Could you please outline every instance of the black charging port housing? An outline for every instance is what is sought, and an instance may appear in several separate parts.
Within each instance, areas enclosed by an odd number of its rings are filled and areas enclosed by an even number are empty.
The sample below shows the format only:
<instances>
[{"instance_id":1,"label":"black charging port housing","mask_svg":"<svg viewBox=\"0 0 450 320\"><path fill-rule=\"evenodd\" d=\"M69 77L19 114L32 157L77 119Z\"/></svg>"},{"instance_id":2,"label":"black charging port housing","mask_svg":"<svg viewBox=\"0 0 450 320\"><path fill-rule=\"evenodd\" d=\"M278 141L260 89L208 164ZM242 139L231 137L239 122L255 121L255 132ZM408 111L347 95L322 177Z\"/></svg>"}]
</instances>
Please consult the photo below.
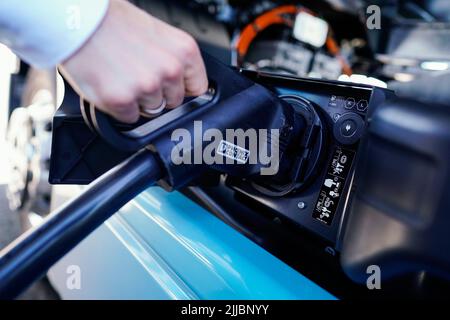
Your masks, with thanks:
<instances>
[{"instance_id":1,"label":"black charging port housing","mask_svg":"<svg viewBox=\"0 0 450 320\"><path fill-rule=\"evenodd\" d=\"M242 71L247 77L270 88L294 108L306 120L307 126L305 133L297 145L291 145L295 149L294 160L290 173L281 177L259 177L255 179L240 179L231 177L227 177L227 185L234 189L240 199L249 199L248 204L258 203L258 211L262 208L288 222L327 241L336 251L341 249L343 230L346 220L346 214L356 185L353 178L361 138L365 134L369 112L394 93L385 89L363 85L332 81L315 80L248 71Z\"/></svg>"}]
</instances>

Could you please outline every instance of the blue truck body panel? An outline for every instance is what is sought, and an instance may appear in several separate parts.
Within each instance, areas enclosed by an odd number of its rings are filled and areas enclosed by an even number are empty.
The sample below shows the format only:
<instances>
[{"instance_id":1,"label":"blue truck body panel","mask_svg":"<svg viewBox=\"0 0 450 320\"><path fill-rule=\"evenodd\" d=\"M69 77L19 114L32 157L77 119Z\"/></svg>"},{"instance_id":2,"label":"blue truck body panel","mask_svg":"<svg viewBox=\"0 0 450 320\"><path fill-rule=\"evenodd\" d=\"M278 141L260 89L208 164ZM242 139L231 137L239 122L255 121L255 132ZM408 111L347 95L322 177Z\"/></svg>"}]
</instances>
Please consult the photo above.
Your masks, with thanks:
<instances>
[{"instance_id":1,"label":"blue truck body panel","mask_svg":"<svg viewBox=\"0 0 450 320\"><path fill-rule=\"evenodd\" d=\"M178 192L169 193L158 187L151 187L130 202L54 266L49 272L50 280L62 297L68 299L336 299L331 294L284 263L201 207Z\"/></svg>"}]
</instances>

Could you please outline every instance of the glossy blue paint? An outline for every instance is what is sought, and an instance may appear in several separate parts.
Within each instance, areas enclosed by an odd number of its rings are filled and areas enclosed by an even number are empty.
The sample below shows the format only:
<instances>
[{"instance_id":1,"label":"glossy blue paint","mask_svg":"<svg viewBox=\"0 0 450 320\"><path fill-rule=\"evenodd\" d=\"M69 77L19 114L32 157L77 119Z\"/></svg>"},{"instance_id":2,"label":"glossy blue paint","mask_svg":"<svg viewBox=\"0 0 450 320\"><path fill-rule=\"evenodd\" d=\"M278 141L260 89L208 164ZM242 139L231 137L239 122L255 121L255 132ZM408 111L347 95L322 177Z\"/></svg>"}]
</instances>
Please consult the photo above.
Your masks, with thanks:
<instances>
[{"instance_id":1,"label":"glossy blue paint","mask_svg":"<svg viewBox=\"0 0 450 320\"><path fill-rule=\"evenodd\" d=\"M335 299L332 295L233 229L199 206L179 193L168 193L156 186L144 192L129 203L51 269L49 276L63 298L156 299ZM81 289L69 290L66 285L68 276L67 267L74 264L80 267L82 284Z\"/></svg>"}]
</instances>

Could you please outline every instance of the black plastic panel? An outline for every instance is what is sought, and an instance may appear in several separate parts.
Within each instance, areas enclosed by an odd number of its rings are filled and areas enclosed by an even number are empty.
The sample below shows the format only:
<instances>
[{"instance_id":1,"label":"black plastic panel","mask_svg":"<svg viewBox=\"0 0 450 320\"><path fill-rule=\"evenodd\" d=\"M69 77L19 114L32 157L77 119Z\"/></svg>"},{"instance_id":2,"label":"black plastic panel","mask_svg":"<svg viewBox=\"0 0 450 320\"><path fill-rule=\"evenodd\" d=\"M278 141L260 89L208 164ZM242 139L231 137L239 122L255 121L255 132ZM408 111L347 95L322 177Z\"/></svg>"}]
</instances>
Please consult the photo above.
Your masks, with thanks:
<instances>
[{"instance_id":1,"label":"black plastic panel","mask_svg":"<svg viewBox=\"0 0 450 320\"><path fill-rule=\"evenodd\" d=\"M366 114L370 112L388 96L393 95L390 91L373 87L341 82L306 79L245 71L244 73L254 81L259 82L281 94L288 93L292 96L301 97L311 102L321 117L323 129L326 133L326 141L321 161L316 164L316 173L309 182L302 185L299 189L277 198L261 192L251 182L239 179L230 178L227 183L239 193L264 206L271 212L329 241L336 250L340 248L340 234L346 219L345 213L349 202L352 198L352 190L357 187L352 181L354 169L354 163L356 163L360 137L364 134ZM345 121L339 121L347 118L351 119L356 118L359 126L356 139L337 139L336 132L340 133L343 125L345 129ZM339 161L342 156L347 157L343 162Z\"/></svg>"},{"instance_id":2,"label":"black plastic panel","mask_svg":"<svg viewBox=\"0 0 450 320\"><path fill-rule=\"evenodd\" d=\"M349 276L356 281L364 283L368 276L366 272L368 265L378 265L381 270L381 276L385 279L424 270L450 279L450 107L435 105L427 105L407 100L391 100L377 108L370 120L369 132L362 144L358 166L356 170L358 187L350 212L345 234L341 259L342 265Z\"/></svg>"}]
</instances>

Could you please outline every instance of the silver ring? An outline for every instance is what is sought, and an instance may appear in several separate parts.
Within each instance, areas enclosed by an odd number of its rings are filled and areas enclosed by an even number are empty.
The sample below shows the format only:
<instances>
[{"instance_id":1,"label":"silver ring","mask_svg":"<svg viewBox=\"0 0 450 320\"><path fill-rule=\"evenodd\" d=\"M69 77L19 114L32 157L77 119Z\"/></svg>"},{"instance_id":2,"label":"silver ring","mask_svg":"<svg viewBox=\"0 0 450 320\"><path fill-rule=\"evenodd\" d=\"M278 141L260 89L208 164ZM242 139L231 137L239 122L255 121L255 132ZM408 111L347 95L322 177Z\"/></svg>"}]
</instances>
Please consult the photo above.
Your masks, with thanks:
<instances>
[{"instance_id":1,"label":"silver ring","mask_svg":"<svg viewBox=\"0 0 450 320\"><path fill-rule=\"evenodd\" d=\"M145 114L152 115L156 115L160 113L165 109L166 105L166 100L167 99L163 98L160 105L156 108L155 109L151 108L145 108L141 106L141 112Z\"/></svg>"}]
</instances>

